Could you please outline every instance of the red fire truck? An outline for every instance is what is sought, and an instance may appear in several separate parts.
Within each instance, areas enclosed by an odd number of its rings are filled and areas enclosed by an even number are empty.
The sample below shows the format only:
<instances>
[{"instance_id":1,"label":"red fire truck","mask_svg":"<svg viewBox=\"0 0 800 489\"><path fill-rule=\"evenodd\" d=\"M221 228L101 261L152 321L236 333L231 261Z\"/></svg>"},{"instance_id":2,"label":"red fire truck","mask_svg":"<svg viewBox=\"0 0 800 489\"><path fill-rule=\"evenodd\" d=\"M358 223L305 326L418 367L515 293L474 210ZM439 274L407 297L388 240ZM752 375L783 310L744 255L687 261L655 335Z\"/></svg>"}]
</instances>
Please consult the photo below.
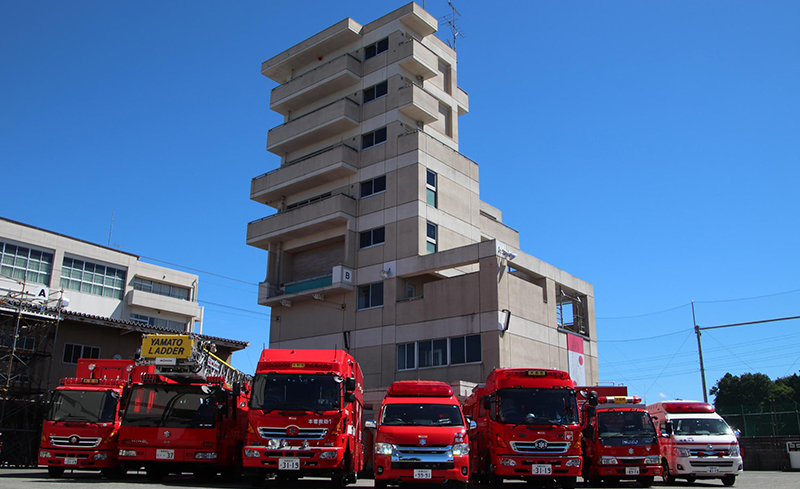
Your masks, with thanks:
<instances>
[{"instance_id":1,"label":"red fire truck","mask_svg":"<svg viewBox=\"0 0 800 489\"><path fill-rule=\"evenodd\" d=\"M583 478L593 486L598 486L602 481L613 484L623 480L637 480L642 487L651 487L655 476L661 475L659 440L652 420L640 397L627 396L627 386L593 386L591 387L576 387L583 417Z\"/></svg>"},{"instance_id":2,"label":"red fire truck","mask_svg":"<svg viewBox=\"0 0 800 489\"><path fill-rule=\"evenodd\" d=\"M466 488L469 477L469 441L465 419L460 405L450 386L442 382L426 381L396 381L390 386L382 403L375 441L375 489L384 489L388 483L398 484L410 482L437 483L449 482L457 487ZM374 420L366 423L368 428L377 426Z\"/></svg>"},{"instance_id":3,"label":"red fire truck","mask_svg":"<svg viewBox=\"0 0 800 489\"><path fill-rule=\"evenodd\" d=\"M262 353L254 379L247 432L247 443L243 451L243 464L254 485L262 484L268 475L274 475L283 480L292 480L303 476L330 477L335 487L355 482L357 472L363 468L362 420L363 412L363 377L358 363L346 352L338 350L265 349Z\"/></svg>"},{"instance_id":4,"label":"red fire truck","mask_svg":"<svg viewBox=\"0 0 800 489\"><path fill-rule=\"evenodd\" d=\"M550 369L516 369L496 369L490 373L485 383L476 387L464 403L465 414L476 421L477 427L470 434L470 465L474 476L495 486L505 479L524 479L532 482L555 478L561 488L574 488L581 471L581 428L573 383L567 372Z\"/></svg>"},{"instance_id":5,"label":"red fire truck","mask_svg":"<svg viewBox=\"0 0 800 489\"><path fill-rule=\"evenodd\" d=\"M120 429L119 442L119 458L130 468L144 466L149 480L159 480L171 472L193 471L197 478L211 478L221 471L236 476L241 470L241 448L244 444L249 396L249 376L233 368L213 354L214 345L190 335L144 335L138 364L150 371L141 375L141 381L133 384Z\"/></svg>"},{"instance_id":6,"label":"red fire truck","mask_svg":"<svg viewBox=\"0 0 800 489\"><path fill-rule=\"evenodd\" d=\"M66 469L99 470L106 477L118 477L124 475L125 469L118 463L117 450L117 436L121 421L120 406L124 405L124 400L134 367L133 360L79 359L75 378L64 378L52 394L49 408L43 425L39 455L39 465L46 465L51 477L60 477Z\"/></svg>"}]
</instances>

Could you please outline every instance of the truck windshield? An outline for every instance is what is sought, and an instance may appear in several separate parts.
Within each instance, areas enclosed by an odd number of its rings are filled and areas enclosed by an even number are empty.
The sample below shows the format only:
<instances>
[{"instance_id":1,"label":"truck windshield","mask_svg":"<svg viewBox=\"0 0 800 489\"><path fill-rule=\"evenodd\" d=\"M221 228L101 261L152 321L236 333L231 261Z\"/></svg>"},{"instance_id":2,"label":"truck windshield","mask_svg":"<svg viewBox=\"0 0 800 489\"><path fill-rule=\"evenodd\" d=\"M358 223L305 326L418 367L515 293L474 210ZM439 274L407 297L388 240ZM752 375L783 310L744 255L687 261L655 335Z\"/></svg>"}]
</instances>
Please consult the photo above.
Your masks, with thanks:
<instances>
[{"instance_id":1,"label":"truck windshield","mask_svg":"<svg viewBox=\"0 0 800 489\"><path fill-rule=\"evenodd\" d=\"M55 390L48 413L48 420L57 422L61 421L102 423L110 423L115 421L119 396L117 392L111 391L59 390Z\"/></svg>"},{"instance_id":2,"label":"truck windshield","mask_svg":"<svg viewBox=\"0 0 800 489\"><path fill-rule=\"evenodd\" d=\"M387 404L384 408L381 420L381 425L392 426L463 426L464 422L459 407L455 405L439 404Z\"/></svg>"},{"instance_id":3,"label":"truck windshield","mask_svg":"<svg viewBox=\"0 0 800 489\"><path fill-rule=\"evenodd\" d=\"M687 419L672 419L674 434L679 435L729 435L733 434L731 429L722 419L704 418L695 419L695 418Z\"/></svg>"},{"instance_id":4,"label":"truck windshield","mask_svg":"<svg viewBox=\"0 0 800 489\"><path fill-rule=\"evenodd\" d=\"M202 388L207 386L165 385L136 386L132 391L122 424L130 426L154 427L195 428L214 428L216 416L216 404L214 395L206 392Z\"/></svg>"},{"instance_id":5,"label":"truck windshield","mask_svg":"<svg viewBox=\"0 0 800 489\"><path fill-rule=\"evenodd\" d=\"M498 406L497 416L499 422L507 424L525 424L532 425L555 424L560 425L577 423L577 408L575 395L573 391L565 389L560 389L514 388L516 389L502 389L497 392Z\"/></svg>"},{"instance_id":6,"label":"truck windshield","mask_svg":"<svg viewBox=\"0 0 800 489\"><path fill-rule=\"evenodd\" d=\"M274 410L301 411L327 411L340 409L341 379L329 374L262 374L256 375L253 385L250 408L268 411Z\"/></svg>"},{"instance_id":7,"label":"truck windshield","mask_svg":"<svg viewBox=\"0 0 800 489\"><path fill-rule=\"evenodd\" d=\"M598 436L601 438L624 437L630 438L637 437L653 439L656 435L651 419L646 412L636 411L614 411L612 412L600 412L597 416Z\"/></svg>"}]
</instances>

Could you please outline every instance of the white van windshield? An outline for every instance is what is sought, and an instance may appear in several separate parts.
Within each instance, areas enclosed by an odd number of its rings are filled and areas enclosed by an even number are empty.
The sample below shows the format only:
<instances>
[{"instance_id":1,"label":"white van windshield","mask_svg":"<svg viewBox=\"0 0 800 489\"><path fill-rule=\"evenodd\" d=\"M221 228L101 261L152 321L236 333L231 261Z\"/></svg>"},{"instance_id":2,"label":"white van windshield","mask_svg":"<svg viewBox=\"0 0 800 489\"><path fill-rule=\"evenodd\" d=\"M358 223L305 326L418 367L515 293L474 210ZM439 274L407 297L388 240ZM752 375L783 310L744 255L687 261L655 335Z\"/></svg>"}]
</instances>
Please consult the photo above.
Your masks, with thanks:
<instances>
[{"instance_id":1,"label":"white van windshield","mask_svg":"<svg viewBox=\"0 0 800 489\"><path fill-rule=\"evenodd\" d=\"M703 418L696 419L694 418L686 419L673 419L672 422L674 434L679 435L733 435L732 431L723 419Z\"/></svg>"}]
</instances>

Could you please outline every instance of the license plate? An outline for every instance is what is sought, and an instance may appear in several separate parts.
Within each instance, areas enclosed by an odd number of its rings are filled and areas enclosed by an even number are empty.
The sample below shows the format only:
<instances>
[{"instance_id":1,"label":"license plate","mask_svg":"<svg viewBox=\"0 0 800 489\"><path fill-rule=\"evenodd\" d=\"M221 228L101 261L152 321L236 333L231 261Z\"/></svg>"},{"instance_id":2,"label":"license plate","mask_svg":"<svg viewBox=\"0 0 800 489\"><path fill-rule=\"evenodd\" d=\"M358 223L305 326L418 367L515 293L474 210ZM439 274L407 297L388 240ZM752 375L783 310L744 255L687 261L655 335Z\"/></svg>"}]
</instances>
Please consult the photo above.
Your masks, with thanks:
<instances>
[{"instance_id":1,"label":"license plate","mask_svg":"<svg viewBox=\"0 0 800 489\"><path fill-rule=\"evenodd\" d=\"M709 467L708 470L709 473L717 473L719 472L719 468L717 467Z\"/></svg>"},{"instance_id":2,"label":"license plate","mask_svg":"<svg viewBox=\"0 0 800 489\"><path fill-rule=\"evenodd\" d=\"M552 475L552 465L548 464L532 464L532 475Z\"/></svg>"},{"instance_id":3,"label":"license plate","mask_svg":"<svg viewBox=\"0 0 800 489\"><path fill-rule=\"evenodd\" d=\"M174 458L174 450L170 449L157 449L156 452L156 459L171 460L175 459Z\"/></svg>"},{"instance_id":4,"label":"license plate","mask_svg":"<svg viewBox=\"0 0 800 489\"><path fill-rule=\"evenodd\" d=\"M419 469L415 469L414 472L414 476L413 474L414 479L431 479L432 477L432 472L431 470Z\"/></svg>"},{"instance_id":5,"label":"license plate","mask_svg":"<svg viewBox=\"0 0 800 489\"><path fill-rule=\"evenodd\" d=\"M300 470L300 458L280 458L278 468L280 470Z\"/></svg>"},{"instance_id":6,"label":"license plate","mask_svg":"<svg viewBox=\"0 0 800 489\"><path fill-rule=\"evenodd\" d=\"M626 467L625 470L625 474L628 475L639 475L641 470L637 467Z\"/></svg>"},{"instance_id":7,"label":"license plate","mask_svg":"<svg viewBox=\"0 0 800 489\"><path fill-rule=\"evenodd\" d=\"M67 465L77 465L78 463L78 459L74 457L68 457L64 459L64 464Z\"/></svg>"}]
</instances>

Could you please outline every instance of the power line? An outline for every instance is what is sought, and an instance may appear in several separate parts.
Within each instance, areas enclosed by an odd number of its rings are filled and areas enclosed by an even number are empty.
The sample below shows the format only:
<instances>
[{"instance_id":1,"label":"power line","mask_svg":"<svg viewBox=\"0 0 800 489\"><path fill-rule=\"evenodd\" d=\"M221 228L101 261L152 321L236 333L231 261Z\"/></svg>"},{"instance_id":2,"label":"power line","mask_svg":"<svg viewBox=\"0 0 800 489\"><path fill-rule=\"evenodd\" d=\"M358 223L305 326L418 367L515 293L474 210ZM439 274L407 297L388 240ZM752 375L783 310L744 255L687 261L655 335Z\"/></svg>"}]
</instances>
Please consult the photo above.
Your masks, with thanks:
<instances>
[{"instance_id":1,"label":"power line","mask_svg":"<svg viewBox=\"0 0 800 489\"><path fill-rule=\"evenodd\" d=\"M619 340L597 340L598 343L614 343L629 342L649 340L654 339L666 337L675 335L689 331L691 331L686 329L660 335L640 338L627 339Z\"/></svg>"},{"instance_id":2,"label":"power line","mask_svg":"<svg viewBox=\"0 0 800 489\"><path fill-rule=\"evenodd\" d=\"M744 301L773 297L781 295L792 294L790 293L800 292L800 288L788 291L780 292L766 295L750 297L734 299L711 300L703 301L694 301L697 303L704 303L708 304L715 303L722 303Z\"/></svg>"},{"instance_id":3,"label":"power line","mask_svg":"<svg viewBox=\"0 0 800 489\"><path fill-rule=\"evenodd\" d=\"M223 275L216 273L203 270L182 265L155 258L142 255L138 255L142 258L162 263L192 271L206 274L229 280L251 285L257 286L257 283L247 281Z\"/></svg>"},{"instance_id":4,"label":"power line","mask_svg":"<svg viewBox=\"0 0 800 489\"><path fill-rule=\"evenodd\" d=\"M606 317L596 317L597 320L622 319L626 319L637 318L655 315L664 313L679 309L690 305L690 303L684 304L667 309L659 311L628 316Z\"/></svg>"},{"instance_id":5,"label":"power line","mask_svg":"<svg viewBox=\"0 0 800 489\"><path fill-rule=\"evenodd\" d=\"M203 303L212 305L231 309L250 313L266 317L270 317L270 314L260 312L242 308L235 307L203 300L198 300L198 303Z\"/></svg>"},{"instance_id":6,"label":"power line","mask_svg":"<svg viewBox=\"0 0 800 489\"><path fill-rule=\"evenodd\" d=\"M656 378L648 389L644 393L645 397L647 394L652 388L663 373L669 365L670 364L672 359L670 359ZM676 351L674 356L673 357L678 354L680 350L686 342L691 335L691 331L690 333L684 340Z\"/></svg>"}]
</instances>

